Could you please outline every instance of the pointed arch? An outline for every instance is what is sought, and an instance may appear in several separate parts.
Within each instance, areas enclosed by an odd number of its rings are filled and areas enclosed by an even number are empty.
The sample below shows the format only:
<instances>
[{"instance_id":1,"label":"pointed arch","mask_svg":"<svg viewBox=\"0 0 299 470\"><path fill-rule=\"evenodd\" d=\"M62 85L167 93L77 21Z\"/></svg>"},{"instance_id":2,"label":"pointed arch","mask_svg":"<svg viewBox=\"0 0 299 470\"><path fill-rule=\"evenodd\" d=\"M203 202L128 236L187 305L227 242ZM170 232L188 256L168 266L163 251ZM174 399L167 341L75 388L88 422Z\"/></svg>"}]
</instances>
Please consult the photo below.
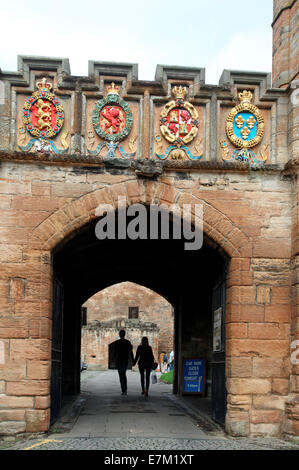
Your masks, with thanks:
<instances>
[{"instance_id":1,"label":"pointed arch","mask_svg":"<svg viewBox=\"0 0 299 470\"><path fill-rule=\"evenodd\" d=\"M156 204L170 206L174 203L181 207L185 204L191 204L192 219L193 225L197 225L194 208L196 204L201 204L203 208L203 226L204 234L218 245L231 257L250 257L252 253L252 243L249 237L226 215L212 205L201 198L187 191L178 190L169 184L153 181L144 182L135 180L111 185L84 195L66 204L53 213L32 231L29 241L30 248L42 250L52 250L63 241L68 239L82 227L97 218L96 209L101 204L110 204L116 211L119 197L125 198L127 207L137 203L147 205Z\"/></svg>"}]
</instances>

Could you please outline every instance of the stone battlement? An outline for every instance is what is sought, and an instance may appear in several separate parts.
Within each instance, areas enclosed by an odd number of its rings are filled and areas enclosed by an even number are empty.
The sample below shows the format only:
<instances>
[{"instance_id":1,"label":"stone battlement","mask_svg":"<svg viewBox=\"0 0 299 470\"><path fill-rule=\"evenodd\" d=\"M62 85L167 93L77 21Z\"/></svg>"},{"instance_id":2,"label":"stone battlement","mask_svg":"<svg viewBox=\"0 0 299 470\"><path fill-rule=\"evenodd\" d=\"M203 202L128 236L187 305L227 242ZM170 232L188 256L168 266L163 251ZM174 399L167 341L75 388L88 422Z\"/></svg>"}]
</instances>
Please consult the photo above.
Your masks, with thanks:
<instances>
[{"instance_id":1,"label":"stone battlement","mask_svg":"<svg viewBox=\"0 0 299 470\"><path fill-rule=\"evenodd\" d=\"M86 158L94 164L99 163L105 158L121 158L126 165L126 159L152 159L178 168L195 165L199 162L236 163L264 166L276 164L283 165L289 160L287 143L277 130L286 115L285 105L288 94L286 90L271 88L271 74L224 70L218 85L205 84L205 72L204 68L157 66L155 81L138 80L138 64L112 63L89 61L89 77L71 76L68 59L18 56L18 72L0 72L0 140L1 158L30 159L45 160L44 154L52 154L54 160L65 161ZM240 102L240 95L246 89L252 94L251 103ZM252 116L252 127L247 127L241 116L244 112ZM230 125L231 112L239 116L238 127ZM174 92L180 87L185 90L184 98L175 97ZM114 93L108 92L113 83Z\"/></svg>"}]
</instances>

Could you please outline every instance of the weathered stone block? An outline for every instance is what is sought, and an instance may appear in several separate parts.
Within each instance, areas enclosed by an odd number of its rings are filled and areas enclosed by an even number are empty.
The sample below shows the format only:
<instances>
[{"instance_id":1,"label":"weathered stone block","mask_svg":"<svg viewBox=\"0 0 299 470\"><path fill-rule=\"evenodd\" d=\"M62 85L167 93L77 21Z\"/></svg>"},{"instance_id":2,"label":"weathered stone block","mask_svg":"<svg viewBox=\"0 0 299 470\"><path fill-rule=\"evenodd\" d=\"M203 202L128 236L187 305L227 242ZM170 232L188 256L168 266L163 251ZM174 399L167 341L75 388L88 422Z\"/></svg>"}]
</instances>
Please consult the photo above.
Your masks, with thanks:
<instances>
[{"instance_id":1,"label":"weathered stone block","mask_svg":"<svg viewBox=\"0 0 299 470\"><path fill-rule=\"evenodd\" d=\"M26 432L43 432L47 431L49 426L50 414L49 410L26 410Z\"/></svg>"},{"instance_id":2,"label":"weathered stone block","mask_svg":"<svg viewBox=\"0 0 299 470\"><path fill-rule=\"evenodd\" d=\"M230 303L235 303L254 304L256 299L256 288L252 286L233 286L227 289L227 301Z\"/></svg>"},{"instance_id":3,"label":"weathered stone block","mask_svg":"<svg viewBox=\"0 0 299 470\"><path fill-rule=\"evenodd\" d=\"M15 435L20 433L24 433L26 430L26 423L23 421L3 421L1 422L0 423L0 435Z\"/></svg>"},{"instance_id":4,"label":"weathered stone block","mask_svg":"<svg viewBox=\"0 0 299 470\"><path fill-rule=\"evenodd\" d=\"M1 318L0 338L27 338L29 333L28 330L28 320L20 318L12 318L8 317L6 318Z\"/></svg>"},{"instance_id":5,"label":"weathered stone block","mask_svg":"<svg viewBox=\"0 0 299 470\"><path fill-rule=\"evenodd\" d=\"M252 361L253 367L253 376L260 377L288 377L290 372L290 368L286 366L285 361L281 358L265 358L253 357Z\"/></svg>"},{"instance_id":6,"label":"weathered stone block","mask_svg":"<svg viewBox=\"0 0 299 470\"><path fill-rule=\"evenodd\" d=\"M281 436L282 428L282 424L280 423L273 423L275 424L269 423L263 423L257 424L251 423L250 426L250 433L252 437L263 436L268 436L279 437Z\"/></svg>"},{"instance_id":7,"label":"weathered stone block","mask_svg":"<svg viewBox=\"0 0 299 470\"><path fill-rule=\"evenodd\" d=\"M228 323L226 329L226 337L229 338L246 338L247 336L247 325L244 323Z\"/></svg>"},{"instance_id":8,"label":"weathered stone block","mask_svg":"<svg viewBox=\"0 0 299 470\"><path fill-rule=\"evenodd\" d=\"M246 339L227 339L227 352L228 356L249 356L254 357L254 356L277 357L287 357L289 352L289 346L288 341L282 340L278 340Z\"/></svg>"},{"instance_id":9,"label":"weathered stone block","mask_svg":"<svg viewBox=\"0 0 299 470\"><path fill-rule=\"evenodd\" d=\"M4 244L6 245L0 245L0 258L3 263L21 262L22 260L22 247L18 245Z\"/></svg>"},{"instance_id":10,"label":"weathered stone block","mask_svg":"<svg viewBox=\"0 0 299 470\"><path fill-rule=\"evenodd\" d=\"M250 413L250 420L252 424L271 423L281 423L283 418L282 411L280 410L258 410L252 409Z\"/></svg>"},{"instance_id":11,"label":"weathered stone block","mask_svg":"<svg viewBox=\"0 0 299 470\"><path fill-rule=\"evenodd\" d=\"M227 403L228 401L228 409L243 411L247 411L251 408L252 404L252 396L250 395L234 395L230 394L229 393Z\"/></svg>"},{"instance_id":12,"label":"weathered stone block","mask_svg":"<svg viewBox=\"0 0 299 470\"><path fill-rule=\"evenodd\" d=\"M260 395L262 396L254 396L253 399L253 407L257 409L276 409L283 410L285 409L285 405L286 397L274 395L264 395L266 396Z\"/></svg>"},{"instance_id":13,"label":"weathered stone block","mask_svg":"<svg viewBox=\"0 0 299 470\"><path fill-rule=\"evenodd\" d=\"M28 408L33 408L33 397L25 396L11 396L3 394L1 395L0 396L0 409L10 409L21 408L19 409Z\"/></svg>"},{"instance_id":14,"label":"weathered stone block","mask_svg":"<svg viewBox=\"0 0 299 470\"><path fill-rule=\"evenodd\" d=\"M8 382L7 381L6 390L7 395L22 396L49 395L49 380L20 380L22 381Z\"/></svg>"},{"instance_id":15,"label":"weathered stone block","mask_svg":"<svg viewBox=\"0 0 299 470\"><path fill-rule=\"evenodd\" d=\"M265 379L253 378L231 378L227 380L227 392L233 394L238 395L259 394L268 394L271 390L271 384L270 380Z\"/></svg>"},{"instance_id":16,"label":"weathered stone block","mask_svg":"<svg viewBox=\"0 0 299 470\"><path fill-rule=\"evenodd\" d=\"M11 339L11 348L10 352L11 356L11 359L15 359L15 360L24 358L34 360L38 359L42 361L45 360L49 360L50 356L51 348L51 342L46 339Z\"/></svg>"},{"instance_id":17,"label":"weathered stone block","mask_svg":"<svg viewBox=\"0 0 299 470\"><path fill-rule=\"evenodd\" d=\"M288 323L290 321L291 313L291 309L289 304L274 304L270 305L266 305L265 310L265 321L268 322Z\"/></svg>"},{"instance_id":18,"label":"weathered stone block","mask_svg":"<svg viewBox=\"0 0 299 470\"><path fill-rule=\"evenodd\" d=\"M33 319L29 320L29 333L31 338L46 338L50 339L51 338L52 330L52 324L49 318L43 318L41 319Z\"/></svg>"},{"instance_id":19,"label":"weathered stone block","mask_svg":"<svg viewBox=\"0 0 299 470\"><path fill-rule=\"evenodd\" d=\"M257 339L278 339L280 335L279 325L275 324L262 324L258 323L256 324L252 323L248 325L248 338Z\"/></svg>"},{"instance_id":20,"label":"weathered stone block","mask_svg":"<svg viewBox=\"0 0 299 470\"><path fill-rule=\"evenodd\" d=\"M246 323L255 322L264 322L264 305L244 304L228 304L226 309L227 321L230 322L242 322Z\"/></svg>"},{"instance_id":21,"label":"weathered stone block","mask_svg":"<svg viewBox=\"0 0 299 470\"><path fill-rule=\"evenodd\" d=\"M251 377L252 375L252 359L250 356L249 358L245 357L228 357L226 363L226 373L227 377Z\"/></svg>"},{"instance_id":22,"label":"weathered stone block","mask_svg":"<svg viewBox=\"0 0 299 470\"><path fill-rule=\"evenodd\" d=\"M282 395L287 395L289 391L289 380L287 379L278 378L274 378L272 384L272 393Z\"/></svg>"},{"instance_id":23,"label":"weathered stone block","mask_svg":"<svg viewBox=\"0 0 299 470\"><path fill-rule=\"evenodd\" d=\"M1 410L0 408L0 422L5 421L25 421L25 410L18 410L20 409L14 410Z\"/></svg>"},{"instance_id":24,"label":"weathered stone block","mask_svg":"<svg viewBox=\"0 0 299 470\"><path fill-rule=\"evenodd\" d=\"M27 370L28 378L32 380L49 380L51 375L51 362L49 361L44 361L31 360L27 361Z\"/></svg>"},{"instance_id":25,"label":"weathered stone block","mask_svg":"<svg viewBox=\"0 0 299 470\"><path fill-rule=\"evenodd\" d=\"M23 279L15 278L10 280L10 297L17 300L20 300L24 299L25 295L25 280Z\"/></svg>"},{"instance_id":26,"label":"weathered stone block","mask_svg":"<svg viewBox=\"0 0 299 470\"><path fill-rule=\"evenodd\" d=\"M257 289L257 303L260 304L269 304L271 301L271 291L270 287L260 286L258 286Z\"/></svg>"},{"instance_id":27,"label":"weathered stone block","mask_svg":"<svg viewBox=\"0 0 299 470\"><path fill-rule=\"evenodd\" d=\"M35 399L35 409L49 409L51 405L51 396L49 395L47 396L37 396Z\"/></svg>"},{"instance_id":28,"label":"weathered stone block","mask_svg":"<svg viewBox=\"0 0 299 470\"><path fill-rule=\"evenodd\" d=\"M0 380L11 381L22 380L26 378L26 362L23 358L18 360L6 361L2 364L0 362Z\"/></svg>"},{"instance_id":29,"label":"weathered stone block","mask_svg":"<svg viewBox=\"0 0 299 470\"><path fill-rule=\"evenodd\" d=\"M236 411L230 410L227 414L226 421L226 431L231 435L237 437L245 437L249 435L250 431L249 415L247 411Z\"/></svg>"},{"instance_id":30,"label":"weathered stone block","mask_svg":"<svg viewBox=\"0 0 299 470\"><path fill-rule=\"evenodd\" d=\"M276 286L271 289L272 297L271 296L272 304L278 305L276 304L290 304L290 291L289 287L276 287Z\"/></svg>"}]
</instances>

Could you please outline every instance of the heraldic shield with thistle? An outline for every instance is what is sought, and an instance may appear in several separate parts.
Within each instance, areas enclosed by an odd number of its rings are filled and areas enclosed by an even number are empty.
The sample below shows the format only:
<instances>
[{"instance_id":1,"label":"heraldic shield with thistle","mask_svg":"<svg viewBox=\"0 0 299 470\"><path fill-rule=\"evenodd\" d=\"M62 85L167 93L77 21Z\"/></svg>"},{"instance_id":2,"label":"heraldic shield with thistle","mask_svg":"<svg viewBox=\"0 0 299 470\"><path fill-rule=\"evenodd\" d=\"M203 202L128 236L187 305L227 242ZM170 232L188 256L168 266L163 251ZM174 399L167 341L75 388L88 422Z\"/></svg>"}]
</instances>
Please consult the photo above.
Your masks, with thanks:
<instances>
[{"instance_id":1,"label":"heraldic shield with thistle","mask_svg":"<svg viewBox=\"0 0 299 470\"><path fill-rule=\"evenodd\" d=\"M65 117L64 110L61 101L51 92L52 84L45 79L47 78L43 78L36 82L37 91L27 98L23 106L23 112L22 116L24 127L22 130L24 141L26 130L32 137L29 142L24 146L18 145L22 151L29 151L32 147L36 151L53 153L64 153L68 151L68 146L65 140L67 132L61 138L61 142L64 148L63 150L58 150L52 139L59 134L63 126Z\"/></svg>"},{"instance_id":2,"label":"heraldic shield with thistle","mask_svg":"<svg viewBox=\"0 0 299 470\"><path fill-rule=\"evenodd\" d=\"M120 144L120 141L124 140L130 133L133 125L133 116L128 103L119 96L119 87L112 83L108 88L107 96L97 102L92 114L92 122L94 129L97 134L103 141L97 146L95 150L88 150L89 154L94 155L98 155L102 149L107 146L108 152L106 156L111 157L115 157L115 152L117 148L123 157L133 157L136 152L127 153Z\"/></svg>"},{"instance_id":3,"label":"heraldic shield with thistle","mask_svg":"<svg viewBox=\"0 0 299 470\"><path fill-rule=\"evenodd\" d=\"M162 135L171 145L168 146L164 154L160 154L161 142L161 136L156 136L157 147L156 154L157 157L162 160L167 159L168 155L170 154L172 158L179 159L184 158L185 154L191 160L200 160L203 156L193 156L187 145L192 142L198 133L199 121L198 113L195 107L189 102L184 100L187 94L187 87L176 86L172 89L172 93L175 97L175 100L170 101L162 108L160 115L160 131Z\"/></svg>"},{"instance_id":4,"label":"heraldic shield with thistle","mask_svg":"<svg viewBox=\"0 0 299 470\"><path fill-rule=\"evenodd\" d=\"M252 148L256 147L262 140L264 135L265 125L263 116L257 106L252 103L252 92L245 90L238 94L240 101L240 103L230 111L226 119L226 133L229 140L237 149L229 157L229 150L226 140L221 140L220 145L222 149L222 157L224 161L236 161L252 163L264 163L267 159L266 151L269 145L264 145L263 149L260 153L261 159L257 158Z\"/></svg>"}]
</instances>

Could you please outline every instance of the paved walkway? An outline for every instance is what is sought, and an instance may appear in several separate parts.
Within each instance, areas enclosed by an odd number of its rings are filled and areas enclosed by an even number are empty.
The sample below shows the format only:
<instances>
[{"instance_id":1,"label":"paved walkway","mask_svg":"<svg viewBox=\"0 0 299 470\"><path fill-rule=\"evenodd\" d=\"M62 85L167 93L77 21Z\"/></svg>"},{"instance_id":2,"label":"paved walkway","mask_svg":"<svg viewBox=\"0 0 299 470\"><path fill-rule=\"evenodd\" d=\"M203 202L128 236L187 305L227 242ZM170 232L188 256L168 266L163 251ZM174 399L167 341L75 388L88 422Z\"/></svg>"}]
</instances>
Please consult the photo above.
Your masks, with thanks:
<instances>
[{"instance_id":1,"label":"paved walkway","mask_svg":"<svg viewBox=\"0 0 299 470\"><path fill-rule=\"evenodd\" d=\"M68 433L68 437L115 437L128 438L132 437L161 438L169 437L174 438L181 438L182 436L193 439L200 438L208 438L209 436L197 426L184 411L172 399L172 387L162 382L150 386L149 397L141 395L138 372L127 371L128 385L128 393L125 397L121 395L117 371L105 371L101 372L86 372L81 386L85 401L83 408L78 418ZM63 428L63 418L53 429ZM66 437L65 433L60 437Z\"/></svg>"},{"instance_id":2,"label":"paved walkway","mask_svg":"<svg viewBox=\"0 0 299 470\"><path fill-rule=\"evenodd\" d=\"M117 371L83 371L82 376L82 393L80 397L66 405L60 420L53 425L48 435L43 437L28 439L12 446L7 449L36 450L138 450L175 450L230 449L288 449L296 447L289 442L277 439L233 439L226 436L222 429L200 415L191 407L180 399L172 394L172 387L161 382L150 387L149 397L145 398L140 392L139 373L128 371L128 396L121 396Z\"/></svg>"}]
</instances>

